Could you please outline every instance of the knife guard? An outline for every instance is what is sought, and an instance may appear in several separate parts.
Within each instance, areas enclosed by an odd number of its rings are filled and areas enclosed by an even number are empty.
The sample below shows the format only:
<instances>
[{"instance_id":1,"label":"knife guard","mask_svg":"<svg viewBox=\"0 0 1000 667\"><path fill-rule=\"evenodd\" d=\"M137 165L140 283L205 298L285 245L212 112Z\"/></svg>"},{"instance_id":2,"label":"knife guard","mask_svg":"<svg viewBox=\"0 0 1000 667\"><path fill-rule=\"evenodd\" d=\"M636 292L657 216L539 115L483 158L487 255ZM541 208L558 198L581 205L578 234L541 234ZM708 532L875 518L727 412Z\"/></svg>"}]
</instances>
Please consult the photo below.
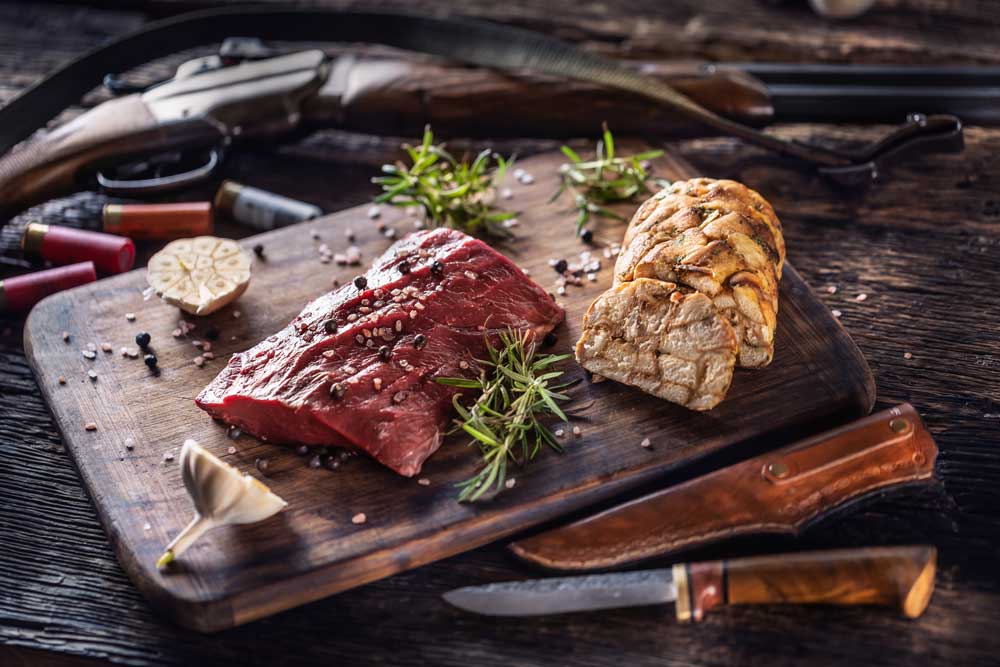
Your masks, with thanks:
<instances>
[{"instance_id":1,"label":"knife guard","mask_svg":"<svg viewBox=\"0 0 1000 667\"><path fill-rule=\"evenodd\" d=\"M609 568L696 547L738 535L759 534L797 534L804 524L846 503L885 488L932 479L938 449L913 406L903 404L788 446L638 499L568 525L510 544L513 553L524 560L555 570L583 570Z\"/></svg>"}]
</instances>

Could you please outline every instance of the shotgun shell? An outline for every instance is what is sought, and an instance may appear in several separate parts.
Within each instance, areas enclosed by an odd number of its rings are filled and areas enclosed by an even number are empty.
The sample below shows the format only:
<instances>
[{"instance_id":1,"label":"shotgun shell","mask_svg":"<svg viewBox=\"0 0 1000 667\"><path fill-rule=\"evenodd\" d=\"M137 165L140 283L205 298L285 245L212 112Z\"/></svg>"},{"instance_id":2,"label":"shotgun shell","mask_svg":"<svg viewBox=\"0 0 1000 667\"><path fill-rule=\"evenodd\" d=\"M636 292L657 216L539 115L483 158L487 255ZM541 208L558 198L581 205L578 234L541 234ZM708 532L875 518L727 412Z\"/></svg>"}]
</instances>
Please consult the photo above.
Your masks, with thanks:
<instances>
[{"instance_id":1,"label":"shotgun shell","mask_svg":"<svg viewBox=\"0 0 1000 667\"><path fill-rule=\"evenodd\" d=\"M97 270L106 274L118 274L132 269L135 258L135 248L131 239L121 236L60 226L53 226L37 223L31 223L26 227L21 240L22 250L25 256L46 261L56 265L66 265L92 260Z\"/></svg>"},{"instance_id":2,"label":"shotgun shell","mask_svg":"<svg viewBox=\"0 0 1000 667\"><path fill-rule=\"evenodd\" d=\"M106 204L103 210L104 232L124 235L136 240L171 240L212 234L214 225L211 202L187 202L185 203L153 204Z\"/></svg>"},{"instance_id":3,"label":"shotgun shell","mask_svg":"<svg viewBox=\"0 0 1000 667\"><path fill-rule=\"evenodd\" d=\"M265 231L316 218L322 215L322 210L314 205L292 199L263 190L226 180L222 183L215 199L216 209L229 215L238 222L259 231Z\"/></svg>"},{"instance_id":4,"label":"shotgun shell","mask_svg":"<svg viewBox=\"0 0 1000 667\"><path fill-rule=\"evenodd\" d=\"M0 312L26 312L45 297L60 291L95 281L97 277L93 261L88 261L75 264L17 276L0 281Z\"/></svg>"}]
</instances>

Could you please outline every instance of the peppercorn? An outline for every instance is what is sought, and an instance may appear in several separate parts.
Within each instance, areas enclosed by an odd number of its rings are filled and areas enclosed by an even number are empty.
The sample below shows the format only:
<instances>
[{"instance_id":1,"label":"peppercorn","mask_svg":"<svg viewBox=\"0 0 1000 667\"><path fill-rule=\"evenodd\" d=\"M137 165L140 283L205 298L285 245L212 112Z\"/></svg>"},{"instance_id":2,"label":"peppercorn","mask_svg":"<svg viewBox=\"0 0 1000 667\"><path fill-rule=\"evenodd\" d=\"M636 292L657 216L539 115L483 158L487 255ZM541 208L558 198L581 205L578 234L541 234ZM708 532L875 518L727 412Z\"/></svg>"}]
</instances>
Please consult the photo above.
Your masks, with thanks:
<instances>
[{"instance_id":1,"label":"peppercorn","mask_svg":"<svg viewBox=\"0 0 1000 667\"><path fill-rule=\"evenodd\" d=\"M333 383L330 387L329 392L331 396L335 399L339 399L343 397L346 392L346 386L341 383Z\"/></svg>"},{"instance_id":2,"label":"peppercorn","mask_svg":"<svg viewBox=\"0 0 1000 667\"><path fill-rule=\"evenodd\" d=\"M151 335L147 332L139 332L135 337L135 341L138 346L143 349L147 348L151 340Z\"/></svg>"},{"instance_id":3,"label":"peppercorn","mask_svg":"<svg viewBox=\"0 0 1000 667\"><path fill-rule=\"evenodd\" d=\"M413 342L415 349L419 350L423 348L426 344L427 340L426 336L423 334L417 334L414 338L414 342Z\"/></svg>"},{"instance_id":4,"label":"peppercorn","mask_svg":"<svg viewBox=\"0 0 1000 667\"><path fill-rule=\"evenodd\" d=\"M565 259L561 259L556 262L553 268L557 273L561 274L566 272L568 267L568 263Z\"/></svg>"},{"instance_id":5,"label":"peppercorn","mask_svg":"<svg viewBox=\"0 0 1000 667\"><path fill-rule=\"evenodd\" d=\"M586 228L581 231L580 236L581 240L585 243L591 243L593 239L593 234L592 230Z\"/></svg>"},{"instance_id":6,"label":"peppercorn","mask_svg":"<svg viewBox=\"0 0 1000 667\"><path fill-rule=\"evenodd\" d=\"M219 338L220 332L218 328L214 325L210 325L205 332L205 337L210 340L215 340Z\"/></svg>"},{"instance_id":7,"label":"peppercorn","mask_svg":"<svg viewBox=\"0 0 1000 667\"><path fill-rule=\"evenodd\" d=\"M391 349L388 345L384 345L379 348L378 353L379 358L384 362L390 361L391 355Z\"/></svg>"},{"instance_id":8,"label":"peppercorn","mask_svg":"<svg viewBox=\"0 0 1000 667\"><path fill-rule=\"evenodd\" d=\"M311 457L308 463L308 468L319 468L322 463L320 455L316 455Z\"/></svg>"},{"instance_id":9,"label":"peppercorn","mask_svg":"<svg viewBox=\"0 0 1000 667\"><path fill-rule=\"evenodd\" d=\"M329 470L336 470L341 466L340 462L335 456L330 456L325 458L324 462L324 466Z\"/></svg>"},{"instance_id":10,"label":"peppercorn","mask_svg":"<svg viewBox=\"0 0 1000 667\"><path fill-rule=\"evenodd\" d=\"M436 260L431 264L431 272L436 275L441 275L444 269L443 265L440 261Z\"/></svg>"},{"instance_id":11,"label":"peppercorn","mask_svg":"<svg viewBox=\"0 0 1000 667\"><path fill-rule=\"evenodd\" d=\"M264 257L264 247L262 243L258 243L253 246L253 251L257 257L263 259Z\"/></svg>"},{"instance_id":12,"label":"peppercorn","mask_svg":"<svg viewBox=\"0 0 1000 667\"><path fill-rule=\"evenodd\" d=\"M257 458L255 461L255 465L259 472L266 473L269 467L269 463L268 459L264 458Z\"/></svg>"},{"instance_id":13,"label":"peppercorn","mask_svg":"<svg viewBox=\"0 0 1000 667\"><path fill-rule=\"evenodd\" d=\"M305 456L309 454L310 448L305 445L300 445L295 450L296 454L300 456Z\"/></svg>"},{"instance_id":14,"label":"peppercorn","mask_svg":"<svg viewBox=\"0 0 1000 667\"><path fill-rule=\"evenodd\" d=\"M368 283L367 278L362 275L356 277L353 282L355 286L358 290L362 290L366 288Z\"/></svg>"},{"instance_id":15,"label":"peppercorn","mask_svg":"<svg viewBox=\"0 0 1000 667\"><path fill-rule=\"evenodd\" d=\"M550 331L543 339L543 345L546 347L550 347L556 343L558 339L558 337L554 331Z\"/></svg>"},{"instance_id":16,"label":"peppercorn","mask_svg":"<svg viewBox=\"0 0 1000 667\"><path fill-rule=\"evenodd\" d=\"M404 260L399 263L398 268L400 273L404 275L409 273L411 268L408 261Z\"/></svg>"},{"instance_id":17,"label":"peppercorn","mask_svg":"<svg viewBox=\"0 0 1000 667\"><path fill-rule=\"evenodd\" d=\"M338 330L338 326L335 320L331 319L324 322L324 328L327 334L335 334Z\"/></svg>"},{"instance_id":18,"label":"peppercorn","mask_svg":"<svg viewBox=\"0 0 1000 667\"><path fill-rule=\"evenodd\" d=\"M144 363L151 369L156 369L158 361L155 354L149 353L144 356Z\"/></svg>"}]
</instances>

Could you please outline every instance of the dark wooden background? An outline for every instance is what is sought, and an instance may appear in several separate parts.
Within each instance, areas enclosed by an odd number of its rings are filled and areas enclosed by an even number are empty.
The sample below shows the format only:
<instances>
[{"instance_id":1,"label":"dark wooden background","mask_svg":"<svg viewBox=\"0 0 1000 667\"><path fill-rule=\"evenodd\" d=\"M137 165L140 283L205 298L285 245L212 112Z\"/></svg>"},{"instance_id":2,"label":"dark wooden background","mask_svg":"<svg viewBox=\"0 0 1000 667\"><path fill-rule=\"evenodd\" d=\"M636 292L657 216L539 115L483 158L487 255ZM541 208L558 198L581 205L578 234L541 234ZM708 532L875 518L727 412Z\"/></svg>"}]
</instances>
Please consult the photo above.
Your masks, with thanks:
<instances>
[{"instance_id":1,"label":"dark wooden background","mask_svg":"<svg viewBox=\"0 0 1000 667\"><path fill-rule=\"evenodd\" d=\"M897 170L889 181L863 195L845 196L806 174L729 139L690 140L666 146L713 176L738 178L766 194L784 222L790 259L840 318L868 358L877 379L878 408L909 400L920 410L939 444L938 485L876 498L811 528L798 541L750 540L724 545L694 556L734 555L780 549L928 542L940 547L937 592L924 618L906 622L886 612L857 609L734 609L717 614L699 626L677 626L665 607L532 619L491 620L461 613L440 602L439 594L456 586L532 575L498 544L370 585L216 637L203 637L166 624L154 615L121 571L36 387L21 347L21 319L0 318L0 664L88 664L103 660L139 665L205 664L588 665L996 664L1000 653L1000 514L1000 260L1000 128L970 127L965 152ZM747 0L637 0L594 3L473 0L462 5L465 13L514 21L623 57L849 62L1000 63L1000 12L985 0L883 0L863 20L828 24L796 0L777 7ZM136 6L112 2L64 5L32 2L0 4L0 103L70 57L147 19L202 4L161 0ZM229 177L315 201L330 211L367 200L372 166L393 155L396 139L381 141L330 132L279 154L247 154L229 164ZM867 139L886 129L798 124L774 128L781 136L831 142ZM15 223L37 218L86 225L102 199L85 195L35 210ZM8 230L0 239L0 277L17 272ZM526 154L555 144L527 140L504 145ZM457 3L435 0L419 4L443 12ZM164 73L174 60L140 74L151 78Z\"/></svg>"}]
</instances>

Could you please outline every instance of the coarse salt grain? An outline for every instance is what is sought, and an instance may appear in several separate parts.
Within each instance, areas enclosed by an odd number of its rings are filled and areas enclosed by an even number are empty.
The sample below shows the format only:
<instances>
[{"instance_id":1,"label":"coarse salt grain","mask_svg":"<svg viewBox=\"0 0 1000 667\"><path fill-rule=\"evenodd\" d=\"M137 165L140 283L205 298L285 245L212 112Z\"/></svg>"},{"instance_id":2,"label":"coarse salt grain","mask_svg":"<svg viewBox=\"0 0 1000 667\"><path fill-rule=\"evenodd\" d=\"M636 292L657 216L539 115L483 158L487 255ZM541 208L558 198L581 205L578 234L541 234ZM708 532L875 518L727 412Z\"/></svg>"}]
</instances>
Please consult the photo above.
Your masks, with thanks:
<instances>
[{"instance_id":1,"label":"coarse salt grain","mask_svg":"<svg viewBox=\"0 0 1000 667\"><path fill-rule=\"evenodd\" d=\"M581 428L578 426L574 426L572 430L573 434L576 436L580 436L582 432Z\"/></svg>"},{"instance_id":2,"label":"coarse salt grain","mask_svg":"<svg viewBox=\"0 0 1000 667\"><path fill-rule=\"evenodd\" d=\"M171 332L172 336L176 338L181 337L182 333L181 329L177 328L176 328Z\"/></svg>"},{"instance_id":3,"label":"coarse salt grain","mask_svg":"<svg viewBox=\"0 0 1000 667\"><path fill-rule=\"evenodd\" d=\"M500 193L502 199L511 199L513 196L513 191L509 188L503 188Z\"/></svg>"},{"instance_id":4,"label":"coarse salt grain","mask_svg":"<svg viewBox=\"0 0 1000 667\"><path fill-rule=\"evenodd\" d=\"M831 311L832 315L836 318L840 318L842 314L843 313L839 310L835 309Z\"/></svg>"},{"instance_id":5,"label":"coarse salt grain","mask_svg":"<svg viewBox=\"0 0 1000 667\"><path fill-rule=\"evenodd\" d=\"M430 480L426 478L421 478L417 480L417 483L422 486L429 486L430 484Z\"/></svg>"},{"instance_id":6,"label":"coarse salt grain","mask_svg":"<svg viewBox=\"0 0 1000 667\"><path fill-rule=\"evenodd\" d=\"M516 483L516 478L510 478L505 481L505 487L508 489L513 489Z\"/></svg>"},{"instance_id":7,"label":"coarse salt grain","mask_svg":"<svg viewBox=\"0 0 1000 667\"><path fill-rule=\"evenodd\" d=\"M645 438L640 442L640 446L643 448L649 449L651 446L651 442L650 438Z\"/></svg>"},{"instance_id":8,"label":"coarse salt grain","mask_svg":"<svg viewBox=\"0 0 1000 667\"><path fill-rule=\"evenodd\" d=\"M170 462L174 460L174 453L172 452L166 452L163 456L163 461L166 462Z\"/></svg>"},{"instance_id":9,"label":"coarse salt grain","mask_svg":"<svg viewBox=\"0 0 1000 667\"><path fill-rule=\"evenodd\" d=\"M855 300L859 302L861 302L865 301L868 297L868 295L864 293L861 293L856 296Z\"/></svg>"},{"instance_id":10,"label":"coarse salt grain","mask_svg":"<svg viewBox=\"0 0 1000 667\"><path fill-rule=\"evenodd\" d=\"M562 429L556 429L554 433L555 436L560 438L564 436L566 432Z\"/></svg>"},{"instance_id":11,"label":"coarse salt grain","mask_svg":"<svg viewBox=\"0 0 1000 667\"><path fill-rule=\"evenodd\" d=\"M356 525L364 524L367 520L366 514L362 513L356 513L352 518L352 523Z\"/></svg>"},{"instance_id":12,"label":"coarse salt grain","mask_svg":"<svg viewBox=\"0 0 1000 667\"><path fill-rule=\"evenodd\" d=\"M151 530L152 527L150 523L149 522L145 522L147 523L144 523L143 528L146 532L147 531Z\"/></svg>"},{"instance_id":13,"label":"coarse salt grain","mask_svg":"<svg viewBox=\"0 0 1000 667\"><path fill-rule=\"evenodd\" d=\"M82 350L81 352L82 356L89 360L93 360L96 358L96 354L94 351L88 350Z\"/></svg>"},{"instance_id":14,"label":"coarse salt grain","mask_svg":"<svg viewBox=\"0 0 1000 667\"><path fill-rule=\"evenodd\" d=\"M913 358L913 357L912 353L908 352L905 352L903 356L905 358L903 359L909 360Z\"/></svg>"},{"instance_id":15,"label":"coarse salt grain","mask_svg":"<svg viewBox=\"0 0 1000 667\"><path fill-rule=\"evenodd\" d=\"M66 378L63 376L59 376L58 381L59 384L61 385L65 385L66 383Z\"/></svg>"},{"instance_id":16,"label":"coarse salt grain","mask_svg":"<svg viewBox=\"0 0 1000 667\"><path fill-rule=\"evenodd\" d=\"M70 333L67 331L63 331L61 335L64 342L69 342L70 338Z\"/></svg>"},{"instance_id":17,"label":"coarse salt grain","mask_svg":"<svg viewBox=\"0 0 1000 667\"><path fill-rule=\"evenodd\" d=\"M205 358L201 356L197 356L192 360L194 364L195 365L200 368L204 366L205 362Z\"/></svg>"},{"instance_id":18,"label":"coarse salt grain","mask_svg":"<svg viewBox=\"0 0 1000 667\"><path fill-rule=\"evenodd\" d=\"M127 321L132 322L136 320L136 316L135 313L130 312L125 314L125 319L126 317Z\"/></svg>"},{"instance_id":19,"label":"coarse salt grain","mask_svg":"<svg viewBox=\"0 0 1000 667\"><path fill-rule=\"evenodd\" d=\"M96 371L90 369L87 373L88 376L91 381L95 383L98 378L98 375Z\"/></svg>"},{"instance_id":20,"label":"coarse salt grain","mask_svg":"<svg viewBox=\"0 0 1000 667\"><path fill-rule=\"evenodd\" d=\"M213 360L215 357L214 353L210 352L204 352L201 356L206 360Z\"/></svg>"},{"instance_id":21,"label":"coarse salt grain","mask_svg":"<svg viewBox=\"0 0 1000 667\"><path fill-rule=\"evenodd\" d=\"M826 288L826 291L830 294L835 294L838 289L835 285L831 285Z\"/></svg>"},{"instance_id":22,"label":"coarse salt grain","mask_svg":"<svg viewBox=\"0 0 1000 667\"><path fill-rule=\"evenodd\" d=\"M376 392L377 391L381 391L382 387L382 379L380 378L374 378L373 381L373 386Z\"/></svg>"},{"instance_id":23,"label":"coarse salt grain","mask_svg":"<svg viewBox=\"0 0 1000 667\"><path fill-rule=\"evenodd\" d=\"M241 316L241 311L237 310L233 310L232 317L235 319L239 319Z\"/></svg>"},{"instance_id":24,"label":"coarse salt grain","mask_svg":"<svg viewBox=\"0 0 1000 667\"><path fill-rule=\"evenodd\" d=\"M85 423L84 427L86 431L96 431L97 429L97 424L94 422L89 422Z\"/></svg>"},{"instance_id":25,"label":"coarse salt grain","mask_svg":"<svg viewBox=\"0 0 1000 667\"><path fill-rule=\"evenodd\" d=\"M371 206L367 211L367 217L370 219L375 219L379 218L381 214L381 209L377 206Z\"/></svg>"},{"instance_id":26,"label":"coarse salt grain","mask_svg":"<svg viewBox=\"0 0 1000 667\"><path fill-rule=\"evenodd\" d=\"M236 454L237 450L235 446L229 446L227 449L228 454L232 455L232 454Z\"/></svg>"}]
</instances>

